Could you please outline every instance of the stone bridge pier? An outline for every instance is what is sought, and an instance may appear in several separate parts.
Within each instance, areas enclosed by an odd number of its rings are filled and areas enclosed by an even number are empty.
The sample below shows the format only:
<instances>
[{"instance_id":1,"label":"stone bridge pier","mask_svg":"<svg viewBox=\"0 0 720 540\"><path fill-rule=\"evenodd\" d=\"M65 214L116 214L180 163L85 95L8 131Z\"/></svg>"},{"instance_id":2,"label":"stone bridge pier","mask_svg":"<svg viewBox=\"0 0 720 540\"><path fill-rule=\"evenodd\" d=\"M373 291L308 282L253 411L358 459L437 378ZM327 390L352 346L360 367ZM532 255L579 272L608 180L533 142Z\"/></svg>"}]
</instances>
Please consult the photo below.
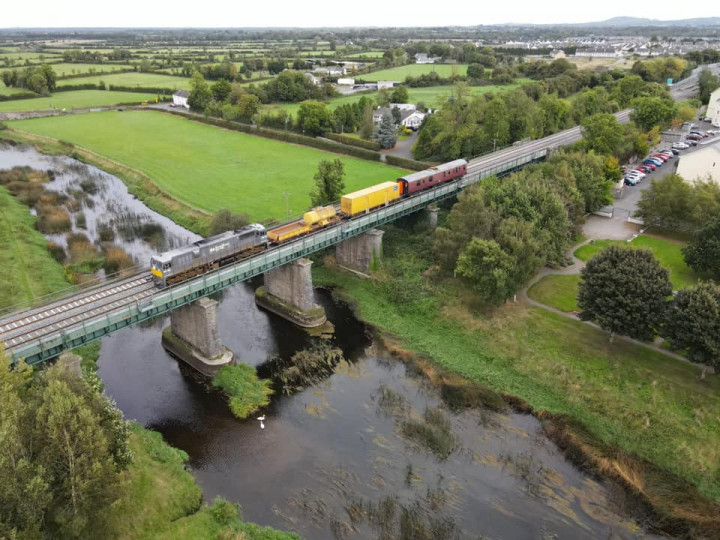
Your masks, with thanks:
<instances>
[{"instance_id":1,"label":"stone bridge pier","mask_svg":"<svg viewBox=\"0 0 720 540\"><path fill-rule=\"evenodd\" d=\"M369 277L370 272L378 268L381 263L382 251L382 238L385 232L377 229L373 229L364 233L346 240L338 244L336 248L336 261L339 266L363 277Z\"/></svg>"},{"instance_id":2,"label":"stone bridge pier","mask_svg":"<svg viewBox=\"0 0 720 540\"><path fill-rule=\"evenodd\" d=\"M204 375L212 376L223 366L234 363L234 353L224 346L220 339L217 323L217 308L218 302L207 297L203 297L192 303L176 309L171 312L171 325L162 332L162 346L174 356L184 361Z\"/></svg>"},{"instance_id":3,"label":"stone bridge pier","mask_svg":"<svg viewBox=\"0 0 720 540\"><path fill-rule=\"evenodd\" d=\"M312 261L302 258L282 266L270 270L264 274L264 286L257 289L255 295L256 304L302 327L309 328L320 326L327 320L324 308L315 302L311 271Z\"/></svg>"}]
</instances>

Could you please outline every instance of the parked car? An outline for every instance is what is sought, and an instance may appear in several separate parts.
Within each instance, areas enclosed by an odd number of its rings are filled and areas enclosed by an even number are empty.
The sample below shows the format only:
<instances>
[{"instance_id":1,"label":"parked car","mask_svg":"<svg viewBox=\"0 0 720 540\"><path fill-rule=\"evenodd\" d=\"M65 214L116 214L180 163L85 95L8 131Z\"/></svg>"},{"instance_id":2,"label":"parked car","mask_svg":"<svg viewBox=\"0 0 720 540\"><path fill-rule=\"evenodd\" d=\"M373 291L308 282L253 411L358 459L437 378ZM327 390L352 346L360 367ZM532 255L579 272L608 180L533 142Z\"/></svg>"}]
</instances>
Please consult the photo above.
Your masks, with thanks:
<instances>
[{"instance_id":1,"label":"parked car","mask_svg":"<svg viewBox=\"0 0 720 540\"><path fill-rule=\"evenodd\" d=\"M667 155L662 153L656 153L651 156L653 158L661 159L664 162L668 161L671 158Z\"/></svg>"},{"instance_id":2,"label":"parked car","mask_svg":"<svg viewBox=\"0 0 720 540\"><path fill-rule=\"evenodd\" d=\"M641 165L636 169L641 171L647 174L653 171L652 170L648 165Z\"/></svg>"},{"instance_id":3,"label":"parked car","mask_svg":"<svg viewBox=\"0 0 720 540\"><path fill-rule=\"evenodd\" d=\"M657 168L657 165L653 162L650 160L644 160L642 163L647 166L653 171Z\"/></svg>"},{"instance_id":4,"label":"parked car","mask_svg":"<svg viewBox=\"0 0 720 540\"><path fill-rule=\"evenodd\" d=\"M692 134L690 134L686 136L686 140L690 140L695 141L702 140L703 137L701 135L690 133Z\"/></svg>"},{"instance_id":5,"label":"parked car","mask_svg":"<svg viewBox=\"0 0 720 540\"><path fill-rule=\"evenodd\" d=\"M672 144L672 148L681 150L689 148L689 145L683 142L677 142Z\"/></svg>"},{"instance_id":6,"label":"parked car","mask_svg":"<svg viewBox=\"0 0 720 540\"><path fill-rule=\"evenodd\" d=\"M652 163L654 163L657 167L661 167L664 163L664 161L662 159L654 157L648 157L647 159Z\"/></svg>"},{"instance_id":7,"label":"parked car","mask_svg":"<svg viewBox=\"0 0 720 540\"><path fill-rule=\"evenodd\" d=\"M674 148L671 148L671 150L672 154L676 156L680 153L678 149Z\"/></svg>"},{"instance_id":8,"label":"parked car","mask_svg":"<svg viewBox=\"0 0 720 540\"><path fill-rule=\"evenodd\" d=\"M638 180L629 177L625 177L624 180L624 184L629 186L633 186L637 185L638 181Z\"/></svg>"},{"instance_id":9,"label":"parked car","mask_svg":"<svg viewBox=\"0 0 720 540\"><path fill-rule=\"evenodd\" d=\"M697 141L693 139L689 139L689 138L684 142L689 145L695 147L693 146L697 146Z\"/></svg>"}]
</instances>

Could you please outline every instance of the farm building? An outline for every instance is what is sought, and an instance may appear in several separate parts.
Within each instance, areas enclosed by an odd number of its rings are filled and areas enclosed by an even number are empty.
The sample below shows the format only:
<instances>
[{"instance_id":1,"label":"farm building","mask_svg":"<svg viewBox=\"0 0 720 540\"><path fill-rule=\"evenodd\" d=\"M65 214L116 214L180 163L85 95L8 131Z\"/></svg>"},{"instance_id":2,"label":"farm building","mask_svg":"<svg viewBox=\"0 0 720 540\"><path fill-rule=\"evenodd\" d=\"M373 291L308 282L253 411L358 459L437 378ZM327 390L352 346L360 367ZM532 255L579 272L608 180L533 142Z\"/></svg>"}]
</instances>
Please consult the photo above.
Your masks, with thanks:
<instances>
[{"instance_id":1,"label":"farm building","mask_svg":"<svg viewBox=\"0 0 720 540\"><path fill-rule=\"evenodd\" d=\"M711 180L720 184L720 143L715 143L693 153L682 156L679 161L677 170L677 174L687 181L692 182Z\"/></svg>"},{"instance_id":2,"label":"farm building","mask_svg":"<svg viewBox=\"0 0 720 540\"><path fill-rule=\"evenodd\" d=\"M378 90L389 89L393 88L396 84L400 84L399 82L391 81L378 81L377 84Z\"/></svg>"},{"instance_id":3,"label":"farm building","mask_svg":"<svg viewBox=\"0 0 720 540\"><path fill-rule=\"evenodd\" d=\"M188 100L190 94L188 91L182 90L177 90L173 95L173 104L176 106L181 106L189 109Z\"/></svg>"},{"instance_id":4,"label":"farm building","mask_svg":"<svg viewBox=\"0 0 720 540\"><path fill-rule=\"evenodd\" d=\"M337 82L338 85L349 85L351 86L355 84L355 79L353 78L339 78Z\"/></svg>"},{"instance_id":5,"label":"farm building","mask_svg":"<svg viewBox=\"0 0 720 540\"><path fill-rule=\"evenodd\" d=\"M713 126L720 127L720 87L711 94L708 104L706 115L710 120Z\"/></svg>"},{"instance_id":6,"label":"farm building","mask_svg":"<svg viewBox=\"0 0 720 540\"><path fill-rule=\"evenodd\" d=\"M378 123L382 121L383 116L388 115L392 116L392 109L397 107L400 111L400 124L405 127L415 130L419 129L426 115L427 114L417 111L415 106L410 104L391 104L391 107L379 107L373 111L373 122Z\"/></svg>"},{"instance_id":7,"label":"farm building","mask_svg":"<svg viewBox=\"0 0 720 540\"><path fill-rule=\"evenodd\" d=\"M428 57L428 55L424 53L417 53L415 56L416 64L433 64L441 60L441 57Z\"/></svg>"},{"instance_id":8,"label":"farm building","mask_svg":"<svg viewBox=\"0 0 720 540\"><path fill-rule=\"evenodd\" d=\"M322 80L318 77L316 77L313 73L307 72L306 71L305 75L314 85L319 86L322 82Z\"/></svg>"}]
</instances>

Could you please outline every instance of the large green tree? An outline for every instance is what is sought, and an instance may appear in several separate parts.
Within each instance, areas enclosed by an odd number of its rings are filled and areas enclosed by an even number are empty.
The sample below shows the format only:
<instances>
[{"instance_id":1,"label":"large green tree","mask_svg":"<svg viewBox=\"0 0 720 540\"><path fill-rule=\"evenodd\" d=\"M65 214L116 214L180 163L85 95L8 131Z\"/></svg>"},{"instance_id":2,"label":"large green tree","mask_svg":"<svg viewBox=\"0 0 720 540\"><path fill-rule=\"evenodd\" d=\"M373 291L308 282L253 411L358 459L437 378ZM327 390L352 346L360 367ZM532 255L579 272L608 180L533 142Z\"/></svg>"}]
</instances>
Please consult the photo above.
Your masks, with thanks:
<instances>
[{"instance_id":1,"label":"large green tree","mask_svg":"<svg viewBox=\"0 0 720 540\"><path fill-rule=\"evenodd\" d=\"M129 430L120 413L109 400L81 378L69 372L61 365L50 366L36 375L22 363L11 369L9 362L0 352L0 446L3 450L0 454L0 536L14 538L94 538L106 536L105 526L109 506L118 499L122 486L120 472L130 461L128 442Z\"/></svg>"},{"instance_id":2,"label":"large green tree","mask_svg":"<svg viewBox=\"0 0 720 540\"><path fill-rule=\"evenodd\" d=\"M618 151L623 141L623 128L615 116L609 113L600 113L585 118L582 123L583 142L587 150L593 150L598 153L606 155L615 155Z\"/></svg>"},{"instance_id":3,"label":"large green tree","mask_svg":"<svg viewBox=\"0 0 720 540\"><path fill-rule=\"evenodd\" d=\"M493 240L487 240L476 238L472 238L458 258L456 270L457 274L467 279L485 302L499 305L509 298L513 293L511 274L514 264L513 257L509 255Z\"/></svg>"},{"instance_id":4,"label":"large green tree","mask_svg":"<svg viewBox=\"0 0 720 540\"><path fill-rule=\"evenodd\" d=\"M393 118L390 114L383 114L380 124L377 124L372 138L380 145L380 148L385 149L393 148L395 146L397 139L397 125L394 123Z\"/></svg>"},{"instance_id":5,"label":"large green tree","mask_svg":"<svg viewBox=\"0 0 720 540\"><path fill-rule=\"evenodd\" d=\"M196 71L192 76L190 82L191 91L188 100L188 104L192 110L199 111L204 111L210 103L212 99L212 93L208 84L201 73Z\"/></svg>"},{"instance_id":6,"label":"large green tree","mask_svg":"<svg viewBox=\"0 0 720 540\"><path fill-rule=\"evenodd\" d=\"M648 131L657 126L664 127L668 125L672 119L674 112L672 102L658 97L640 97L632 101L633 110L630 114L631 120L643 130Z\"/></svg>"},{"instance_id":7,"label":"large green tree","mask_svg":"<svg viewBox=\"0 0 720 540\"><path fill-rule=\"evenodd\" d=\"M330 204L337 201L345 188L344 179L345 172L343 162L337 158L333 160L321 160L318 166L318 170L314 176L315 185L315 189L310 195L313 206L320 206Z\"/></svg>"},{"instance_id":8,"label":"large green tree","mask_svg":"<svg viewBox=\"0 0 720 540\"><path fill-rule=\"evenodd\" d=\"M301 102L298 112L297 119L298 127L302 130L304 134L313 136L320 135L331 128L331 117L324 103L312 100Z\"/></svg>"},{"instance_id":9,"label":"large green tree","mask_svg":"<svg viewBox=\"0 0 720 540\"><path fill-rule=\"evenodd\" d=\"M611 246L601 252L590 260L582 271L577 305L582 309L581 318L595 322L602 328L614 334L626 335L637 339L648 340L652 339L663 323L672 289L667 270L660 266L651 251Z\"/></svg>"},{"instance_id":10,"label":"large green tree","mask_svg":"<svg viewBox=\"0 0 720 540\"><path fill-rule=\"evenodd\" d=\"M708 69L703 69L698 76L699 94L699 98L703 104L707 104L711 93L720 86L720 77L716 76Z\"/></svg>"},{"instance_id":11,"label":"large green tree","mask_svg":"<svg viewBox=\"0 0 720 540\"><path fill-rule=\"evenodd\" d=\"M709 282L704 282L693 288L679 290L672 302L663 329L663 335L671 344L674 348L686 350L694 361L710 364L720 370L720 286Z\"/></svg>"},{"instance_id":12,"label":"large green tree","mask_svg":"<svg viewBox=\"0 0 720 540\"><path fill-rule=\"evenodd\" d=\"M717 279L720 279L720 216L716 216L703 229L702 228L682 251L686 262L693 269L700 272L707 272Z\"/></svg>"}]
</instances>

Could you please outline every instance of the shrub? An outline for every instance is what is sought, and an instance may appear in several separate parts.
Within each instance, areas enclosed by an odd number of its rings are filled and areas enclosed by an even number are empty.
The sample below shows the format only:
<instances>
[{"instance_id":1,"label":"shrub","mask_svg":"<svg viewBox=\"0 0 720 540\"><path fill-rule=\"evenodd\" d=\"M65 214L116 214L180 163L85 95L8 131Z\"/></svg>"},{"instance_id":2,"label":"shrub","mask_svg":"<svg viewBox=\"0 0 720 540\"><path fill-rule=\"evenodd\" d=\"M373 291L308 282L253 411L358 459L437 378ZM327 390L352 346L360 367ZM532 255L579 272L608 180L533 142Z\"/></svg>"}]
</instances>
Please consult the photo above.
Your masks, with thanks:
<instances>
[{"instance_id":1,"label":"shrub","mask_svg":"<svg viewBox=\"0 0 720 540\"><path fill-rule=\"evenodd\" d=\"M47 234L53 234L65 232L71 230L71 221L69 213L64 209L42 204L37 208L37 229L41 232Z\"/></svg>"},{"instance_id":2,"label":"shrub","mask_svg":"<svg viewBox=\"0 0 720 540\"><path fill-rule=\"evenodd\" d=\"M380 150L380 145L374 141L369 141L352 137L346 135L328 132L324 134L324 137L341 143L374 151Z\"/></svg>"},{"instance_id":3,"label":"shrub","mask_svg":"<svg viewBox=\"0 0 720 540\"><path fill-rule=\"evenodd\" d=\"M66 258L66 254L64 248L60 245L54 242L48 242L47 248L53 258L59 263L63 264Z\"/></svg>"},{"instance_id":4,"label":"shrub","mask_svg":"<svg viewBox=\"0 0 720 540\"><path fill-rule=\"evenodd\" d=\"M255 368L246 364L226 365L219 370L212 380L212 385L223 390L228 398L231 411L237 418L246 418L270 402L269 396L273 393L270 381L258 379Z\"/></svg>"},{"instance_id":5,"label":"shrub","mask_svg":"<svg viewBox=\"0 0 720 540\"><path fill-rule=\"evenodd\" d=\"M209 234L212 236L231 230L239 229L249 223L249 218L247 214L235 214L227 209L221 209L213 218L210 227Z\"/></svg>"},{"instance_id":6,"label":"shrub","mask_svg":"<svg viewBox=\"0 0 720 540\"><path fill-rule=\"evenodd\" d=\"M80 212L76 214L75 219L75 224L77 228L87 229L86 228L86 217L84 213Z\"/></svg>"},{"instance_id":7,"label":"shrub","mask_svg":"<svg viewBox=\"0 0 720 540\"><path fill-rule=\"evenodd\" d=\"M387 163L394 166L407 169L418 171L424 170L434 166L435 165L431 163L408 159L390 155L386 155L385 158Z\"/></svg>"},{"instance_id":8,"label":"shrub","mask_svg":"<svg viewBox=\"0 0 720 540\"><path fill-rule=\"evenodd\" d=\"M106 249L103 267L107 275L108 274L115 274L123 270L132 269L135 265L135 263L131 256L121 248L117 246L111 246Z\"/></svg>"}]
</instances>

